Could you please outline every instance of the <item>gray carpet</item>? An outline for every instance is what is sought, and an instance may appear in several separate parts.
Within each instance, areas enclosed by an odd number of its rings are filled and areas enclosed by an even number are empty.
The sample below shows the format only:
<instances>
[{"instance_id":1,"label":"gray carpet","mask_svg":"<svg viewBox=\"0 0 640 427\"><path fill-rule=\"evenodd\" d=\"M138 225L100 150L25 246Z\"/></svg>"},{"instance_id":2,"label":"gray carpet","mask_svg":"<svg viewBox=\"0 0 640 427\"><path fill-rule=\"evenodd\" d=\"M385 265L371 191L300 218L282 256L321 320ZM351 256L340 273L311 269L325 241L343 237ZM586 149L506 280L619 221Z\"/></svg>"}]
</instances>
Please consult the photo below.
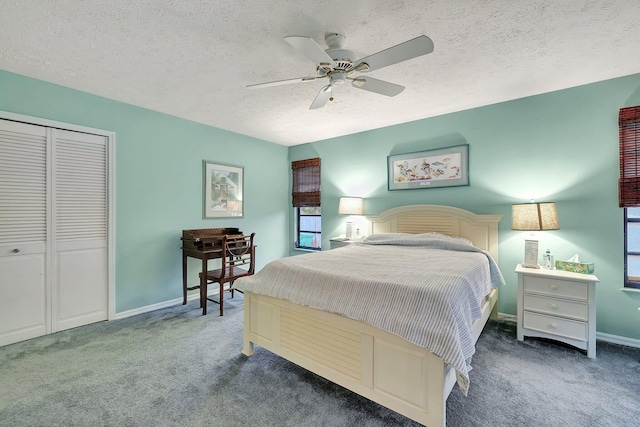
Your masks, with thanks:
<instances>
[{"instance_id":1,"label":"gray carpet","mask_svg":"<svg viewBox=\"0 0 640 427\"><path fill-rule=\"evenodd\" d=\"M260 348L249 359L239 353L242 345L242 298L237 296L225 305L225 316L221 318L212 313L204 318L195 302L116 321L98 323L0 348L0 426L368 426L414 426L418 424L308 372ZM456 386L447 403L448 426L640 426L640 350L599 342L597 360L589 359L580 352L561 345L533 339L517 343L514 324L505 322L490 322L479 340L474 358L469 397L464 397Z\"/></svg>"}]
</instances>

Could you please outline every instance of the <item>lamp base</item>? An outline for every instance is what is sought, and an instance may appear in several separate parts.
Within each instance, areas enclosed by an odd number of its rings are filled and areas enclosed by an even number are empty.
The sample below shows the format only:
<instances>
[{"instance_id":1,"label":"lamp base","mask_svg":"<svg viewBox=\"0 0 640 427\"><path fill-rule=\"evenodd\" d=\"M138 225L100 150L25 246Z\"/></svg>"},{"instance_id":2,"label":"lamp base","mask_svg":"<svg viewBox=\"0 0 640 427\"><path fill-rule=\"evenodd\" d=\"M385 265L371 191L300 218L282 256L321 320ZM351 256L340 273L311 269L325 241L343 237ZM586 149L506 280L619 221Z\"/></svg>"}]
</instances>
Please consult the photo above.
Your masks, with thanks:
<instances>
[{"instance_id":1,"label":"lamp base","mask_svg":"<svg viewBox=\"0 0 640 427\"><path fill-rule=\"evenodd\" d=\"M355 235L355 224L352 222L347 222L346 225L346 231L345 235L349 240L353 240Z\"/></svg>"},{"instance_id":2,"label":"lamp base","mask_svg":"<svg viewBox=\"0 0 640 427\"><path fill-rule=\"evenodd\" d=\"M531 240L527 239L525 242L525 252L524 261L522 264L523 267L530 268L534 268L538 269L541 267L538 263L538 240Z\"/></svg>"}]
</instances>

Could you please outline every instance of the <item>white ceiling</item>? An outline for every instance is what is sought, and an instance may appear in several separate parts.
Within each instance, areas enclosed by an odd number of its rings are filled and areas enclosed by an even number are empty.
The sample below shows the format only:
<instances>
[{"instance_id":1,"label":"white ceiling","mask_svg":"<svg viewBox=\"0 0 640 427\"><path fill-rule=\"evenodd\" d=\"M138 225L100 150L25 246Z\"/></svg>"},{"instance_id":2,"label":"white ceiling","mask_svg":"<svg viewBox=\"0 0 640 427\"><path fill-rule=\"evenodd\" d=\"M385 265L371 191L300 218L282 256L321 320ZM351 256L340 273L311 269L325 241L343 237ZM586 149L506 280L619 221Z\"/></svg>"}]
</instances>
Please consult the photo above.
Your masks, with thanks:
<instances>
[{"instance_id":1,"label":"white ceiling","mask_svg":"<svg viewBox=\"0 0 640 427\"><path fill-rule=\"evenodd\" d=\"M184 0L0 0L0 69L2 69L284 145L294 145L339 136L640 72L640 1L634 0ZM333 90L334 100L318 111L307 109L326 80L259 89L246 89L246 85L315 74L315 64L282 40L287 35L311 36L325 49L324 34L334 31L346 35L346 46L360 58L424 34L434 40L434 53L371 72L369 76L406 86L401 95L391 98L344 85Z\"/></svg>"}]
</instances>

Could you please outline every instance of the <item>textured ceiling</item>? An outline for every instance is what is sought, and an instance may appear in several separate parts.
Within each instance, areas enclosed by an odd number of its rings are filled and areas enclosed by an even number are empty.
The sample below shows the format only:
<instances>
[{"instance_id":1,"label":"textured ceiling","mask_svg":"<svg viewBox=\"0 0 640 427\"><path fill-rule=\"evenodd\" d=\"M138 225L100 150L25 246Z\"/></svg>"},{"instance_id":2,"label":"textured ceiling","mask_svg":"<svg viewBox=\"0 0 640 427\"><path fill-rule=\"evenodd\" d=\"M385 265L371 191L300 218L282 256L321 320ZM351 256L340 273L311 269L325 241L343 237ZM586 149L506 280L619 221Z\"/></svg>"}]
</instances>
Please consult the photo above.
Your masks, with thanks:
<instances>
[{"instance_id":1,"label":"textured ceiling","mask_svg":"<svg viewBox=\"0 0 640 427\"><path fill-rule=\"evenodd\" d=\"M10 71L284 145L291 145L320 140L640 72L640 2L636 0L346 0L109 0L0 0L0 69ZM325 49L324 34L334 31L346 35L346 47L361 58L425 33L435 44L434 53L371 72L369 76L406 86L401 95L391 98L344 85L333 90L334 100L318 111L307 109L325 81L320 81L257 89L245 89L248 84L313 75L316 66L282 39L289 35L311 36Z\"/></svg>"}]
</instances>

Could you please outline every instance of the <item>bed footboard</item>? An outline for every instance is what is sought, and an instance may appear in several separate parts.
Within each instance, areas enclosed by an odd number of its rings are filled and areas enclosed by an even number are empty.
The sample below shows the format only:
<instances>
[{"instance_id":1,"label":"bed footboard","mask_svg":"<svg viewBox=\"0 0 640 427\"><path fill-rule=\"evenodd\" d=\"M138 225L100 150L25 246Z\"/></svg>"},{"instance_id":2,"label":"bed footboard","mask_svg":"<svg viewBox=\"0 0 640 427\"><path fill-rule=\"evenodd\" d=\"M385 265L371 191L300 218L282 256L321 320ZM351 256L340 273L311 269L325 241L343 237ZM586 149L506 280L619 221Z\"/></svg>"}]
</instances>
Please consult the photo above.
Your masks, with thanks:
<instances>
[{"instance_id":1,"label":"bed footboard","mask_svg":"<svg viewBox=\"0 0 640 427\"><path fill-rule=\"evenodd\" d=\"M354 320L269 297L245 292L245 325L243 354L252 355L254 345L258 345L296 364L348 389L427 426L445 426L445 399L455 381L455 372L446 368L443 360L395 335Z\"/></svg>"},{"instance_id":2,"label":"bed footboard","mask_svg":"<svg viewBox=\"0 0 640 427\"><path fill-rule=\"evenodd\" d=\"M248 356L254 353L254 343L300 366L356 393L429 427L446 425L446 400L456 381L455 371L447 367L442 359L396 335L352 319L294 304L290 302L262 295L244 292L244 345L242 353ZM483 307L483 317L474 323L474 340L478 337L496 304L497 289L487 299Z\"/></svg>"}]
</instances>

